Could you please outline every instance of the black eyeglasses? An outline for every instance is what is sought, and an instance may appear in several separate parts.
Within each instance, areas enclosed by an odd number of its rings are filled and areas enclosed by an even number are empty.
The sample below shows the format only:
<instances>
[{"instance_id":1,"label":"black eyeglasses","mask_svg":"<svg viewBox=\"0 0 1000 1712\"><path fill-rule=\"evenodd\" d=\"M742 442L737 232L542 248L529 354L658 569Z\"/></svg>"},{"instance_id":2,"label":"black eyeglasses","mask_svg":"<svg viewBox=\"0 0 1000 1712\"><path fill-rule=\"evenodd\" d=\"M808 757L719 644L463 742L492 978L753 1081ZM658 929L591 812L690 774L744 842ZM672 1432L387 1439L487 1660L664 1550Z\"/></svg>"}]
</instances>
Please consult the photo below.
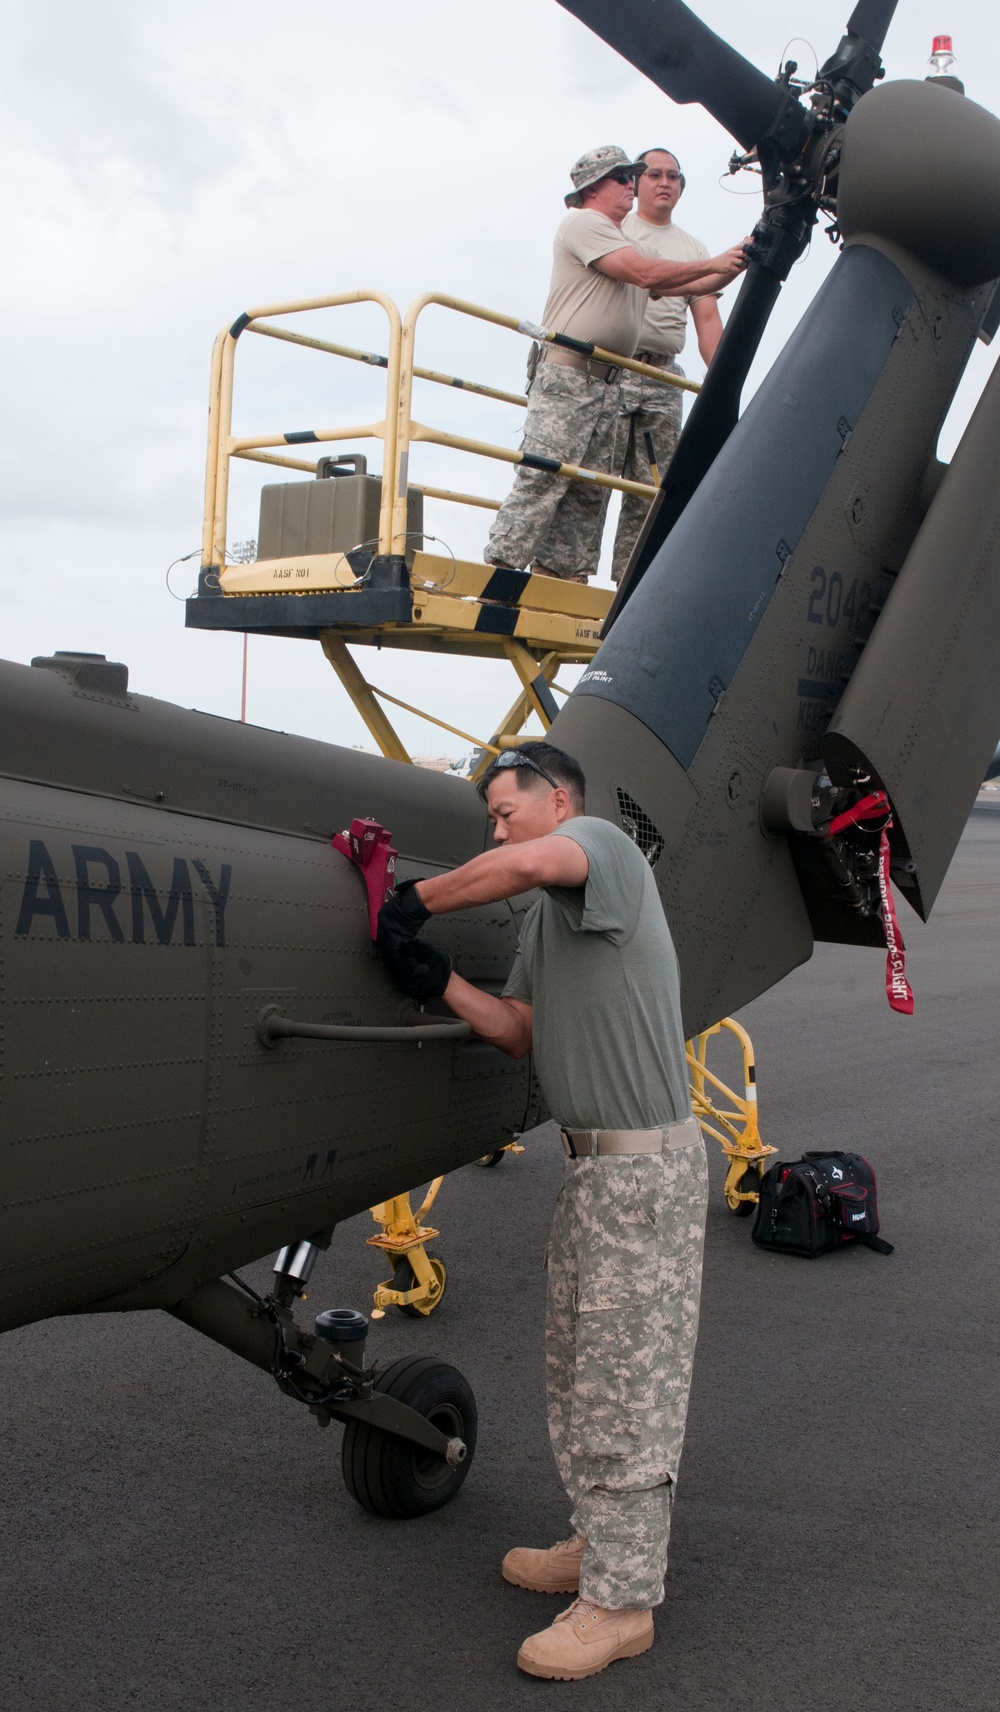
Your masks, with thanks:
<instances>
[{"instance_id":1,"label":"black eyeglasses","mask_svg":"<svg viewBox=\"0 0 1000 1712\"><path fill-rule=\"evenodd\" d=\"M489 783L498 773L520 767L528 767L539 775L554 789L561 788L551 776L530 757L519 750L508 750L501 753L489 768L481 789L483 796Z\"/></svg>"},{"instance_id":2,"label":"black eyeglasses","mask_svg":"<svg viewBox=\"0 0 1000 1712\"><path fill-rule=\"evenodd\" d=\"M631 184L634 187L636 179L636 175L634 171L617 170L607 175L610 179L623 186Z\"/></svg>"}]
</instances>

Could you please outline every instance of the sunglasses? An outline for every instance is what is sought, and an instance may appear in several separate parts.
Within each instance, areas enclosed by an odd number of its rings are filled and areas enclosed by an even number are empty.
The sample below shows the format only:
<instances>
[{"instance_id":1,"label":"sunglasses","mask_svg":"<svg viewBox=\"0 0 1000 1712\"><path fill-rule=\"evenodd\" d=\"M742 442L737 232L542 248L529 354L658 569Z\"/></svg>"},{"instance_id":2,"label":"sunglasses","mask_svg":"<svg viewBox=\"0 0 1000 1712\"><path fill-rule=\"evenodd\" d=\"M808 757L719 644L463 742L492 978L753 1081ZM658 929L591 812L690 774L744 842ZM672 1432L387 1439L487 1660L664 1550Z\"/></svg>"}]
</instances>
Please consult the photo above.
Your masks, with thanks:
<instances>
[{"instance_id":1,"label":"sunglasses","mask_svg":"<svg viewBox=\"0 0 1000 1712\"><path fill-rule=\"evenodd\" d=\"M484 787L499 773L521 767L529 768L539 775L554 789L560 788L550 774L528 756L518 750L508 750L501 753L492 764L483 782Z\"/></svg>"},{"instance_id":2,"label":"sunglasses","mask_svg":"<svg viewBox=\"0 0 1000 1712\"><path fill-rule=\"evenodd\" d=\"M615 182L623 186L630 185L635 185L636 179L636 175L634 171L618 170L606 175Z\"/></svg>"}]
</instances>

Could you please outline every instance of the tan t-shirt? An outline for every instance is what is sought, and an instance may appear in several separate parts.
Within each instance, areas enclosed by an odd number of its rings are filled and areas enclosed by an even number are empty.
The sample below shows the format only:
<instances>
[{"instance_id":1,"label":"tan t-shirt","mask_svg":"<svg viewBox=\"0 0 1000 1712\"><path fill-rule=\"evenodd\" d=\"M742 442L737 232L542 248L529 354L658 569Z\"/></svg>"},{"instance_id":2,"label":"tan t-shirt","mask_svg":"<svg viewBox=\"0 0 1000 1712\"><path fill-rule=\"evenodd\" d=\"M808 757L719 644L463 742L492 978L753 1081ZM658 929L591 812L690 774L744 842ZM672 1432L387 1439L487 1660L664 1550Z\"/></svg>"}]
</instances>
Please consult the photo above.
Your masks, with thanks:
<instances>
[{"instance_id":1,"label":"tan t-shirt","mask_svg":"<svg viewBox=\"0 0 1000 1712\"><path fill-rule=\"evenodd\" d=\"M685 342L687 309L700 293L666 297L648 301L638 342L635 348L672 358L682 350ZM661 259L680 263L710 258L710 253L703 243L671 222L664 226L652 224L633 211L623 220L623 232L636 248Z\"/></svg>"},{"instance_id":2,"label":"tan t-shirt","mask_svg":"<svg viewBox=\"0 0 1000 1712\"><path fill-rule=\"evenodd\" d=\"M552 277L548 299L543 314L543 325L550 331L561 332L629 357L636 349L648 295L644 289L614 280L590 264L616 250L636 247L608 217L592 209L572 210L559 227L554 241Z\"/></svg>"}]
</instances>

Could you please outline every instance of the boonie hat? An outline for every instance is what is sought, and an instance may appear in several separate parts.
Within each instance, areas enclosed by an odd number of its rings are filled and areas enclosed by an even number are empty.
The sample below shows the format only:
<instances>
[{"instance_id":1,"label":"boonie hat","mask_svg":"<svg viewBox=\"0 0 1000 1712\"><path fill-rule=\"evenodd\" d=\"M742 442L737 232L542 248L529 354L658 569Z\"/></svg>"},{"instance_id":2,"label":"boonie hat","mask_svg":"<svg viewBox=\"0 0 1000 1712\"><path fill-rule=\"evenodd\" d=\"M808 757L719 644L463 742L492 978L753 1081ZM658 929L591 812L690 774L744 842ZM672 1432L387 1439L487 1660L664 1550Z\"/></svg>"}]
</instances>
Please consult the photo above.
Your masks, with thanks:
<instances>
[{"instance_id":1,"label":"boonie hat","mask_svg":"<svg viewBox=\"0 0 1000 1712\"><path fill-rule=\"evenodd\" d=\"M647 169L644 161L631 161L625 151L616 146L606 145L591 150L582 155L571 168L570 175L575 188L563 198L568 209L582 206L582 191L617 170L625 169L634 172L637 178Z\"/></svg>"}]
</instances>

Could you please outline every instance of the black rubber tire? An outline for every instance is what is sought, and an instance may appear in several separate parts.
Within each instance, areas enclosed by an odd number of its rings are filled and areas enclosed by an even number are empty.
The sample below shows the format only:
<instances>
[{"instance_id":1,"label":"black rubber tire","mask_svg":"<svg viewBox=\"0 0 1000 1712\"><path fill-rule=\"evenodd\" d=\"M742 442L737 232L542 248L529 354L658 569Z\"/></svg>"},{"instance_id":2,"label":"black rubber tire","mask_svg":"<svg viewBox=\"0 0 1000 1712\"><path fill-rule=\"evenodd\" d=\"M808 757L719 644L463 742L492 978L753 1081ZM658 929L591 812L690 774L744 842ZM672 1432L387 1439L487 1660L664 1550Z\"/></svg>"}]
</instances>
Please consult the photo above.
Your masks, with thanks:
<instances>
[{"instance_id":1,"label":"black rubber tire","mask_svg":"<svg viewBox=\"0 0 1000 1712\"><path fill-rule=\"evenodd\" d=\"M492 1153L480 1157L475 1163L480 1166L486 1168L494 1168L504 1161L507 1156L506 1149L502 1148Z\"/></svg>"},{"instance_id":2,"label":"black rubber tire","mask_svg":"<svg viewBox=\"0 0 1000 1712\"><path fill-rule=\"evenodd\" d=\"M445 1263L436 1256L428 1255L428 1259L436 1270L441 1281L441 1291L430 1309L424 1310L410 1304L396 1304L397 1310L408 1317L416 1319L425 1319L439 1307L447 1291L448 1273ZM407 1291L414 1287L417 1282L409 1260L404 1257L394 1268L391 1283L392 1288L401 1291Z\"/></svg>"},{"instance_id":3,"label":"black rubber tire","mask_svg":"<svg viewBox=\"0 0 1000 1712\"><path fill-rule=\"evenodd\" d=\"M400 1520L428 1514L450 1502L460 1490L473 1460L477 1433L477 1410L471 1387L458 1370L433 1357L411 1356L397 1360L375 1379L375 1389L397 1398L437 1425L449 1437L460 1437L468 1448L465 1460L454 1468L421 1447L392 1434L355 1420L346 1424L342 1449L342 1469L347 1489L360 1506L371 1514Z\"/></svg>"},{"instance_id":4,"label":"black rubber tire","mask_svg":"<svg viewBox=\"0 0 1000 1712\"><path fill-rule=\"evenodd\" d=\"M761 1180L761 1174L757 1166L749 1166L743 1175L738 1186L741 1191L745 1192L754 1187L758 1188ZM756 1214L759 1202L755 1201L743 1200L736 1207L731 1209L737 1217L745 1218Z\"/></svg>"}]
</instances>

